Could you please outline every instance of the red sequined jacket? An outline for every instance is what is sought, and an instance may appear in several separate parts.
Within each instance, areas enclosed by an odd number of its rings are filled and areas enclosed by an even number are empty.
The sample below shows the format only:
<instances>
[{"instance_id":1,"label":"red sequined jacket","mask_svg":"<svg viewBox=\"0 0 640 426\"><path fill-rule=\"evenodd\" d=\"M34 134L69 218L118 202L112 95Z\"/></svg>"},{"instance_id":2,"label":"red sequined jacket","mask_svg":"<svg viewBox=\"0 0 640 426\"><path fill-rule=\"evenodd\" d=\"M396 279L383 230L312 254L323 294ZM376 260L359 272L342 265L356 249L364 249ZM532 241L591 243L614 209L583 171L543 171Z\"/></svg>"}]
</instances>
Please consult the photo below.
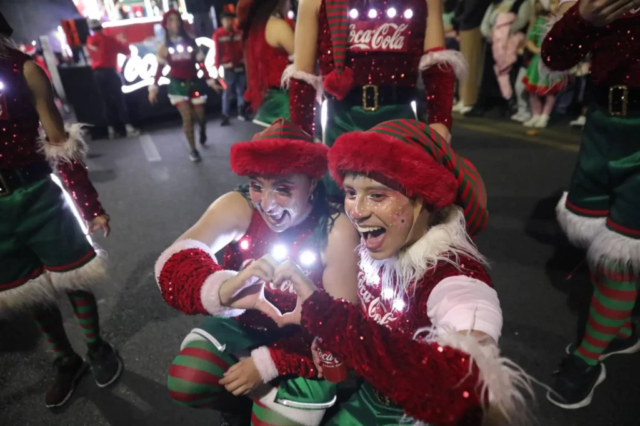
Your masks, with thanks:
<instances>
[{"instance_id":1,"label":"red sequined jacket","mask_svg":"<svg viewBox=\"0 0 640 426\"><path fill-rule=\"evenodd\" d=\"M592 54L591 65L591 74L594 82L605 86L624 85L631 87L640 87L640 8L633 13L629 13L604 27L596 27L585 21L579 13L578 3L564 14L547 35L542 45L542 59L547 66L554 70L568 70L583 60L588 53Z\"/></svg>"},{"instance_id":2,"label":"red sequined jacket","mask_svg":"<svg viewBox=\"0 0 640 426\"><path fill-rule=\"evenodd\" d=\"M271 253L276 245L280 245L287 250L288 257L300 263L299 258L304 252L308 259L316 259L312 264L303 268L313 282L321 288L323 268L319 254L312 244L310 238L317 223L317 219L311 216L300 225L279 233L270 230L256 209L254 211L251 223L245 235L239 242L230 244L225 251L223 266L218 265L208 252L198 247L189 248L185 241L179 241L169 248L157 263L156 274L162 295L169 305L187 314L230 315L223 309L212 309L206 299L205 283L215 274L227 270L239 271L251 262ZM244 327L268 334L273 343L269 344L269 352L280 376L291 374L302 377L315 377L317 373L311 357L311 345L313 337L297 327L279 328L274 321L261 312L254 310L241 311L233 309L232 314L240 315L235 317ZM265 298L283 313L290 312L295 309L297 299L292 287L276 288L270 283L265 286ZM215 298L220 286L216 286L214 292Z\"/></svg>"},{"instance_id":3,"label":"red sequined jacket","mask_svg":"<svg viewBox=\"0 0 640 426\"><path fill-rule=\"evenodd\" d=\"M159 63L154 80L154 84L158 86L158 81L161 77L165 65L170 65L169 77L184 80L196 78L199 70L203 71L205 80L210 78L204 62L204 55L193 39L180 39L172 42L166 46L167 52L167 57L159 59Z\"/></svg>"},{"instance_id":4,"label":"red sequined jacket","mask_svg":"<svg viewBox=\"0 0 640 426\"><path fill-rule=\"evenodd\" d=\"M323 345L369 382L380 392L401 406L410 417L437 426L480 425L482 420L477 371L473 368L470 375L469 356L460 350L414 340L414 333L422 328L431 326L431 321L427 314L427 302L433 289L445 278L463 275L472 277L491 286L491 281L484 267L475 260L460 257L461 270L447 262L440 262L426 273L423 278L409 288L407 294L413 294L412 298L384 297L378 283L365 282L364 273L360 273L359 288L361 306L357 307L345 301L335 300L323 291L316 292L303 304L302 323L307 332L323 339Z\"/></svg>"},{"instance_id":5,"label":"red sequined jacket","mask_svg":"<svg viewBox=\"0 0 640 426\"><path fill-rule=\"evenodd\" d=\"M29 165L47 161L46 157L39 149L39 117L31 100L31 93L23 76L24 63L32 58L14 49L6 48L7 57L0 57L0 111L0 158L0 171L23 167ZM57 161L57 168L85 220L90 220L105 213L98 199L98 194L88 177L87 167L77 161ZM66 144L72 143L68 140Z\"/></svg>"}]
</instances>

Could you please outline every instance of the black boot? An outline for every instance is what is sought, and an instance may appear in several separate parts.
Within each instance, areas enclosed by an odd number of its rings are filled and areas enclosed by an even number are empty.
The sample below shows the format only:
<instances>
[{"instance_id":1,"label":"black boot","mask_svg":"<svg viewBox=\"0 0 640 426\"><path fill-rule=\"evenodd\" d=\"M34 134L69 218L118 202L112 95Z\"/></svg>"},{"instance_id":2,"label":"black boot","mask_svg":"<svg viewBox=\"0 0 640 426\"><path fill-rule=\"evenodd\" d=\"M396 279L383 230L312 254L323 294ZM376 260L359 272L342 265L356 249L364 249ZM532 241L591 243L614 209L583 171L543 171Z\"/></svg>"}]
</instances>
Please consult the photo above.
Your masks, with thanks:
<instances>
[{"instance_id":1,"label":"black boot","mask_svg":"<svg viewBox=\"0 0 640 426\"><path fill-rule=\"evenodd\" d=\"M200 131L199 140L200 145L204 147L207 141L206 126L207 125L203 125L200 127Z\"/></svg>"},{"instance_id":2,"label":"black boot","mask_svg":"<svg viewBox=\"0 0 640 426\"><path fill-rule=\"evenodd\" d=\"M562 360L559 370L554 373L555 377L555 381L551 391L547 392L547 399L555 405L567 409L576 409L584 407L590 404L596 387L606 379L606 371L603 364L589 365L581 358L575 355L569 355Z\"/></svg>"},{"instance_id":3,"label":"black boot","mask_svg":"<svg viewBox=\"0 0 640 426\"><path fill-rule=\"evenodd\" d=\"M116 381L122 373L123 369L123 362L117 353L109 343L103 342L96 348L93 348L88 351L87 355L96 384L101 388L107 387Z\"/></svg>"},{"instance_id":4,"label":"black boot","mask_svg":"<svg viewBox=\"0 0 640 426\"><path fill-rule=\"evenodd\" d=\"M60 407L67 403L75 390L77 384L86 371L88 366L80 356L76 355L72 361L62 364L59 359L54 362L55 372L55 376L48 388L45 397L45 403L48 408Z\"/></svg>"},{"instance_id":5,"label":"black boot","mask_svg":"<svg viewBox=\"0 0 640 426\"><path fill-rule=\"evenodd\" d=\"M230 125L230 121L229 116L224 116L222 117L221 126L228 126Z\"/></svg>"}]
</instances>

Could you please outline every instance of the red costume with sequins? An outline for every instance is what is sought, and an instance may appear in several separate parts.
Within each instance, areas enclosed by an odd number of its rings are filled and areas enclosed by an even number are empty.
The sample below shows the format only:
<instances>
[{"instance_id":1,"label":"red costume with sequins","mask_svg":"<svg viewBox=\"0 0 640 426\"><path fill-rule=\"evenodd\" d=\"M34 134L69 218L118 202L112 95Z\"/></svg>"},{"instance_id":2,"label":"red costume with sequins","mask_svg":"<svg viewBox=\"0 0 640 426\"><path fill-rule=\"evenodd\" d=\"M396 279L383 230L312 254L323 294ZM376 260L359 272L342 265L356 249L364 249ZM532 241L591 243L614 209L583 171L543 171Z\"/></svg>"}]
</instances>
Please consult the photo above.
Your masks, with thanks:
<instances>
[{"instance_id":1,"label":"red costume with sequins","mask_svg":"<svg viewBox=\"0 0 640 426\"><path fill-rule=\"evenodd\" d=\"M54 145L41 137L38 130L40 118L33 105L31 93L23 74L24 64L31 58L16 50L4 47L4 57L0 57L0 164L0 215L3 219L0 228L0 263L0 311L8 312L40 303L55 300L55 292L50 289L51 284L45 276L47 271L62 272L77 270L96 259L96 253L87 240L56 185L51 178L52 169L50 163L58 170L83 218L88 221L105 214L99 201L97 192L89 180L87 170L82 161L87 148L82 140L80 126L70 126L68 139L63 145ZM70 285L78 286L78 282L68 283L63 280L59 283L58 290Z\"/></svg>"}]
</instances>

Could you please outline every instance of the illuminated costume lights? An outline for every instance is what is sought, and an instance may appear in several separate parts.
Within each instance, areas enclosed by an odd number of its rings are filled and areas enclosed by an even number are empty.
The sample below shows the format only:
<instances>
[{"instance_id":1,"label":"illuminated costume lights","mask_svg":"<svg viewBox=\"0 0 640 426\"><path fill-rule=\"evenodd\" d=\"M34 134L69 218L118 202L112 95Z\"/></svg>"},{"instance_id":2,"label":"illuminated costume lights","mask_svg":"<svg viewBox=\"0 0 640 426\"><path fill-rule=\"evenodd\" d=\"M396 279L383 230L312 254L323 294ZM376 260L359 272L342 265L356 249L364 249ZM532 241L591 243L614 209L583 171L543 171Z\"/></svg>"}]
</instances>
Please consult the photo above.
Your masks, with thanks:
<instances>
[{"instance_id":1,"label":"illuminated costume lights","mask_svg":"<svg viewBox=\"0 0 640 426\"><path fill-rule=\"evenodd\" d=\"M324 266L316 233L328 227L321 220L323 214L315 204L309 216L299 224L280 232L270 229L257 207L252 207L251 219L241 238L227 245L222 265L217 263L210 247L202 242L192 239L178 240L161 255L156 265L156 275L161 292L167 303L185 313L211 315L202 326L193 330L183 342L182 349L169 372L169 388L174 400L191 407L225 410L221 402L227 392L216 379L210 383L207 377L221 377L236 361L241 352L250 355L265 385L254 391L253 424L318 425L325 411L335 403L335 384L316 378L317 372L311 356L312 337L295 326L280 328L271 318L256 310L233 309L222 305L219 294L222 284L269 253L278 261L289 259L299 263L316 285L322 286ZM240 176L304 174L314 179L320 179L327 171L326 146L313 142L313 138L286 120L279 119L248 142L235 144L231 151L231 169ZM282 312L292 312L296 305L296 297L291 288L277 288L270 282L263 286L266 300ZM197 364L203 360L218 366L211 375L198 380ZM321 194L314 192L314 203L326 203L318 198ZM356 259L354 255L354 288Z\"/></svg>"},{"instance_id":2,"label":"illuminated costume lights","mask_svg":"<svg viewBox=\"0 0 640 426\"><path fill-rule=\"evenodd\" d=\"M640 342L631 321L631 314L637 297L640 266L640 176L639 171L640 133L640 9L632 10L605 26L597 27L582 17L580 2L569 8L547 35L542 46L542 60L550 69L560 71L569 70L591 54L591 76L594 84L592 100L582 134L581 148L568 192L561 199L556 209L559 222L571 243L586 250L594 289L585 335L579 345L569 349L570 355L562 360L553 389L547 396L552 403L566 409L582 408L590 403L595 389L606 377L605 367L601 360L616 353L632 353L640 350Z\"/></svg>"}]
</instances>

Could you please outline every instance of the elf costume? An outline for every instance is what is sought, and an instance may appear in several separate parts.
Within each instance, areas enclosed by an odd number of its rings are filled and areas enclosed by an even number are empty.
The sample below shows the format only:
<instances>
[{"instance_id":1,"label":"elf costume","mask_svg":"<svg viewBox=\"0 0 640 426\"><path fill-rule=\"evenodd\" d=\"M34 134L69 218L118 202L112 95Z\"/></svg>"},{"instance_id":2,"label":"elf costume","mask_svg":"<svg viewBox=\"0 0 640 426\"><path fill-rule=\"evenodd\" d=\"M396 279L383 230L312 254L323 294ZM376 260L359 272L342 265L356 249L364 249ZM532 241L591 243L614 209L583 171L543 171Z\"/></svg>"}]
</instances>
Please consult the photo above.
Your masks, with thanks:
<instances>
[{"instance_id":1,"label":"elf costume","mask_svg":"<svg viewBox=\"0 0 640 426\"><path fill-rule=\"evenodd\" d=\"M322 220L322 213L316 207L302 224L278 233L271 231L258 211L254 210L250 225L242 239L227 246L222 265L218 264L209 246L197 240L178 240L162 254L156 264L156 276L162 295L169 305L185 313L211 315L201 327L193 330L183 342L181 351L170 369L168 385L173 399L190 407L223 409L220 398L226 391L217 381L245 353L253 358L263 380L267 384L254 394L253 425L319 425L324 413L335 401L335 385L315 378L317 374L311 355L312 336L295 327L279 328L274 321L259 311L232 309L221 305L218 293L223 282L235 276L237 272L281 245L288 248L289 258L302 262L306 274L321 287L323 267L315 234L320 227L327 229L327 222ZM236 174L243 176L302 173L318 179L327 171L326 147L286 120L280 119L267 129L255 135L252 141L235 144L231 150L231 167ZM282 312L291 312L296 306L296 296L292 288L281 289L269 284L265 285L265 298Z\"/></svg>"},{"instance_id":2,"label":"elf costume","mask_svg":"<svg viewBox=\"0 0 640 426\"><path fill-rule=\"evenodd\" d=\"M52 178L53 168L59 171L85 221L90 221L105 214L83 162L87 150L79 125L71 126L67 140L61 145L54 145L38 134L39 116L32 103L32 94L24 76L24 65L31 58L3 43L0 47L0 168L0 277L0 317L10 318L19 313L28 312L32 315L56 356L56 377L46 393L46 406L57 407L67 402L74 390L76 383L87 368L84 360L73 349L66 335L61 314L56 304L58 296L67 295L72 303L75 315L83 331L89 349L88 356L96 381L101 388L113 383L122 372L122 363L111 346L100 338L98 310L95 298L88 288L104 278L106 265L104 252L91 246L75 218L73 210ZM12 31L0 13L0 34L8 37Z\"/></svg>"},{"instance_id":3,"label":"elf costume","mask_svg":"<svg viewBox=\"0 0 640 426\"><path fill-rule=\"evenodd\" d=\"M615 353L630 353L640 350L640 344L630 317L637 295L638 274L640 270L640 147L640 19L640 10L632 11L604 27L596 27L582 19L577 3L552 28L542 46L542 58L546 65L553 70L568 70L578 64L588 53L592 54L591 74L594 85L593 95L582 137L582 144L568 193L563 196L557 207L558 220L572 243L587 250L594 291L585 336L577 348L568 348L571 354L563 360L554 387L557 394L548 393L547 397L553 403L567 409L580 408L590 403L595 387L606 378L605 367L599 361Z\"/></svg>"},{"instance_id":4,"label":"elf costume","mask_svg":"<svg viewBox=\"0 0 640 426\"><path fill-rule=\"evenodd\" d=\"M381 177L399 187L406 196L422 199L432 216L428 230L417 242L404 246L391 258L375 260L365 248L361 249L359 284L360 306L334 299L323 291L315 291L302 305L302 325L306 331L323 339L323 344L367 381L331 421L331 425L389 426L418 421L434 425L480 425L483 420L483 409L490 405L502 413L510 425L522 425L518 403L523 402L521 391L529 388L527 376L511 362L501 357L495 344L501 335L502 317L499 301L485 266L485 261L469 238L484 228L487 218L485 189L481 177L470 162L457 154L429 127L413 120L394 120L377 125L369 131L348 133L339 137L329 153L330 174L342 186L345 175L354 173ZM493 342L480 342L470 334L458 333L469 330L485 333ZM414 212L414 225L419 212Z\"/></svg>"},{"instance_id":5,"label":"elf costume","mask_svg":"<svg viewBox=\"0 0 640 426\"><path fill-rule=\"evenodd\" d=\"M366 10L358 0L322 0L319 12L317 53L320 77L303 72L292 66L285 71L284 84L289 85L291 120L313 135L317 91L323 89L327 100L327 119L323 132L324 143L331 148L338 136L349 131L366 130L381 122L398 118L416 118L410 103L417 98L415 87L420 73L425 84L430 124L441 123L450 128L455 78L454 69L459 75L464 72L465 64L460 54L440 47L424 52L426 30L427 8L425 0L402 0L390 7L384 2L368 3ZM326 180L329 193L334 196L341 193L331 180Z\"/></svg>"}]
</instances>

